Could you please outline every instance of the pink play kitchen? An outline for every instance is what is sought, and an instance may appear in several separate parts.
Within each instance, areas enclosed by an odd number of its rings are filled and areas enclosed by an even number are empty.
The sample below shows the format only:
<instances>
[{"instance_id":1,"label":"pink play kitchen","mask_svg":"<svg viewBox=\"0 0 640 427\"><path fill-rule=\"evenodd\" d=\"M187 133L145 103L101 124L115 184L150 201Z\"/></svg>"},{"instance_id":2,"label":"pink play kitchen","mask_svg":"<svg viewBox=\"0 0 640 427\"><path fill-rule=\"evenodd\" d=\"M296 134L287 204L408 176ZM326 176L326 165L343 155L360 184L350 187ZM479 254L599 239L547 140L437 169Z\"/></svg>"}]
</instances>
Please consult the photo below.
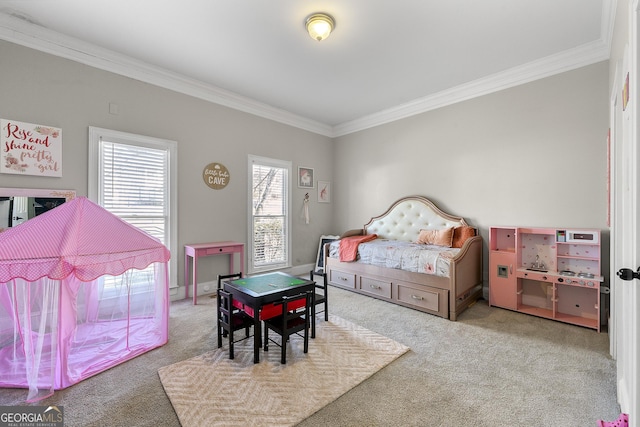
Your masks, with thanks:
<instances>
[{"instance_id":1,"label":"pink play kitchen","mask_svg":"<svg viewBox=\"0 0 640 427\"><path fill-rule=\"evenodd\" d=\"M600 231L595 229L537 228L511 227L491 227L489 239L489 287L490 305L594 329L600 332L600 286L604 279L601 273L601 260Z\"/></svg>"}]
</instances>

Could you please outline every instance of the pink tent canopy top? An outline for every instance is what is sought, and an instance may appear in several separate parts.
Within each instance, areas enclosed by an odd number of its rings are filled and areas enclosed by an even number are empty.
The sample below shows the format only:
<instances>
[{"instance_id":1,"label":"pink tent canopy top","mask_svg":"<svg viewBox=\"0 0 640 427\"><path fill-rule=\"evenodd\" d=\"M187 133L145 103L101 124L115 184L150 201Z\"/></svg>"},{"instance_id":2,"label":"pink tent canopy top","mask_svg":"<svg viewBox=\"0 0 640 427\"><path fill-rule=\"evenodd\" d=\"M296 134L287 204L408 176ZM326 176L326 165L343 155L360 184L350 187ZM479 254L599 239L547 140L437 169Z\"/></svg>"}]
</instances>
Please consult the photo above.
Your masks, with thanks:
<instances>
[{"instance_id":1,"label":"pink tent canopy top","mask_svg":"<svg viewBox=\"0 0 640 427\"><path fill-rule=\"evenodd\" d=\"M45 277L55 280L61 280L72 274L82 281L89 282L105 274L117 276L132 268L143 269L155 262L168 262L171 253L160 241L114 215L105 209L84 197L78 197L17 226L0 233L0 283L5 283L17 277L32 281Z\"/></svg>"}]
</instances>

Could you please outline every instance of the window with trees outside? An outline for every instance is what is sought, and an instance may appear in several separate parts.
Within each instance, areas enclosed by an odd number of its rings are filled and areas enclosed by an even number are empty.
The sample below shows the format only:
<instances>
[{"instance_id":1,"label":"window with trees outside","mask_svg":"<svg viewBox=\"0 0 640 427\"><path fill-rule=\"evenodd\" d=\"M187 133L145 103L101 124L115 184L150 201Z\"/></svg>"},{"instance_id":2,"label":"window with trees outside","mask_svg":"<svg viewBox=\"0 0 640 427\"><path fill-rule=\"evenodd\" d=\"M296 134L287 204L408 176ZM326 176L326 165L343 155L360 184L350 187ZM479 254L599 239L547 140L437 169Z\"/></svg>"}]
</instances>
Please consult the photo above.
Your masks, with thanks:
<instances>
[{"instance_id":1,"label":"window with trees outside","mask_svg":"<svg viewBox=\"0 0 640 427\"><path fill-rule=\"evenodd\" d=\"M249 156L249 194L250 198L249 223L249 233L248 270L252 273L289 267L291 263L290 257L291 227L289 196L290 192L291 162L254 156Z\"/></svg>"}]
</instances>

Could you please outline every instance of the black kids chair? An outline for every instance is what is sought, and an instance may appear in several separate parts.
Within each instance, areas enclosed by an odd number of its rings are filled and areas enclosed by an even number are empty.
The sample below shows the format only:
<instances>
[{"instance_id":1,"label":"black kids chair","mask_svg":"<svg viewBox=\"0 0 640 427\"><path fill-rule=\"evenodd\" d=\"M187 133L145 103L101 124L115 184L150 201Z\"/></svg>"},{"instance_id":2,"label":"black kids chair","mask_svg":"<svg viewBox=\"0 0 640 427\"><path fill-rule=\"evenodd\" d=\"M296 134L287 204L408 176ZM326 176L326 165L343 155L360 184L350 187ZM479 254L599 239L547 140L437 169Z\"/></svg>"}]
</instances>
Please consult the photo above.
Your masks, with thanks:
<instances>
[{"instance_id":1,"label":"black kids chair","mask_svg":"<svg viewBox=\"0 0 640 427\"><path fill-rule=\"evenodd\" d=\"M242 278L242 273L231 273L233 274L222 275L218 275L217 281L218 289L222 289L222 282L226 280L234 280ZM242 310L245 306L239 301L234 300L233 303L235 307L235 311ZM226 336L226 332L225 335L223 336Z\"/></svg>"},{"instance_id":2,"label":"black kids chair","mask_svg":"<svg viewBox=\"0 0 640 427\"><path fill-rule=\"evenodd\" d=\"M310 280L314 282L314 276L322 276L322 283L316 282L315 283L316 290L315 295L315 307L313 308L313 312L311 330L311 338L315 338L316 334L316 314L324 312L325 321L328 321L328 286L327 273L325 272L316 271L310 270ZM323 309L320 311L316 311L317 306L321 304L323 305Z\"/></svg>"},{"instance_id":3,"label":"black kids chair","mask_svg":"<svg viewBox=\"0 0 640 427\"><path fill-rule=\"evenodd\" d=\"M286 296L274 304L281 305L281 315L264 320L264 351L268 351L269 341L281 347L281 363L286 365L286 355L287 343L291 335L299 335L303 331L304 345L304 354L308 353L310 320L312 305L313 292L309 291L292 296ZM269 338L269 330L281 335L281 342L279 343ZM291 308L298 306L304 300L304 307L296 310Z\"/></svg>"},{"instance_id":4,"label":"black kids chair","mask_svg":"<svg viewBox=\"0 0 640 427\"><path fill-rule=\"evenodd\" d=\"M242 278L242 273L235 273L231 274L223 275L218 275L217 281L218 287L218 289L222 289L222 282L229 279L234 280Z\"/></svg>"},{"instance_id":5,"label":"black kids chair","mask_svg":"<svg viewBox=\"0 0 640 427\"><path fill-rule=\"evenodd\" d=\"M234 360L234 343L249 338L250 334L249 332L250 328L253 324L253 319L243 311L234 307L233 298L232 294L221 289L217 289L217 334L218 348L222 347L222 341L223 335L228 337L229 349L229 358ZM234 339L234 332L245 329L245 337L238 340Z\"/></svg>"}]
</instances>

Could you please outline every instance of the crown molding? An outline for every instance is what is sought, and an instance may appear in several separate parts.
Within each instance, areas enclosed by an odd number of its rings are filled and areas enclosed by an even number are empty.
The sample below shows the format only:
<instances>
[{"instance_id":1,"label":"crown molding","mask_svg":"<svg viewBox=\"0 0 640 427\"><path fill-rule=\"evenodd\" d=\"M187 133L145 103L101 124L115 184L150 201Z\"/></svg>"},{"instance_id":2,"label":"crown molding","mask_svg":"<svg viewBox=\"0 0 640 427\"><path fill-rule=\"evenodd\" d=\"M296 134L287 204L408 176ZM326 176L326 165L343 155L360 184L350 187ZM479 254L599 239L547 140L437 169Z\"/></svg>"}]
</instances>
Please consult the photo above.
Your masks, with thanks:
<instances>
[{"instance_id":1,"label":"crown molding","mask_svg":"<svg viewBox=\"0 0 640 427\"><path fill-rule=\"evenodd\" d=\"M585 45L498 73L421 98L348 122L333 127L333 136L338 137L426 112L530 82L543 78L589 65L609 59L609 46L599 40Z\"/></svg>"},{"instance_id":2,"label":"crown molding","mask_svg":"<svg viewBox=\"0 0 640 427\"><path fill-rule=\"evenodd\" d=\"M333 138L364 130L498 91L609 59L617 0L603 0L600 40L516 67L372 114L333 127L268 105L238 94L160 68L56 32L0 12L0 39L44 52L191 96L314 133Z\"/></svg>"},{"instance_id":3,"label":"crown molding","mask_svg":"<svg viewBox=\"0 0 640 427\"><path fill-rule=\"evenodd\" d=\"M600 40L606 43L608 51L610 53L613 36L614 29L617 9L617 0L603 0L603 7L602 7Z\"/></svg>"},{"instance_id":4,"label":"crown molding","mask_svg":"<svg viewBox=\"0 0 640 427\"><path fill-rule=\"evenodd\" d=\"M601 20L600 38L593 42L519 66L421 98L369 115L333 127L333 138L364 130L467 100L533 81L609 59L616 13L617 0L603 0Z\"/></svg>"},{"instance_id":5,"label":"crown molding","mask_svg":"<svg viewBox=\"0 0 640 427\"><path fill-rule=\"evenodd\" d=\"M0 38L7 41L80 63L161 87L264 118L322 135L332 137L333 132L331 126L294 114L200 81L186 77L91 44L47 29L0 12Z\"/></svg>"}]
</instances>

